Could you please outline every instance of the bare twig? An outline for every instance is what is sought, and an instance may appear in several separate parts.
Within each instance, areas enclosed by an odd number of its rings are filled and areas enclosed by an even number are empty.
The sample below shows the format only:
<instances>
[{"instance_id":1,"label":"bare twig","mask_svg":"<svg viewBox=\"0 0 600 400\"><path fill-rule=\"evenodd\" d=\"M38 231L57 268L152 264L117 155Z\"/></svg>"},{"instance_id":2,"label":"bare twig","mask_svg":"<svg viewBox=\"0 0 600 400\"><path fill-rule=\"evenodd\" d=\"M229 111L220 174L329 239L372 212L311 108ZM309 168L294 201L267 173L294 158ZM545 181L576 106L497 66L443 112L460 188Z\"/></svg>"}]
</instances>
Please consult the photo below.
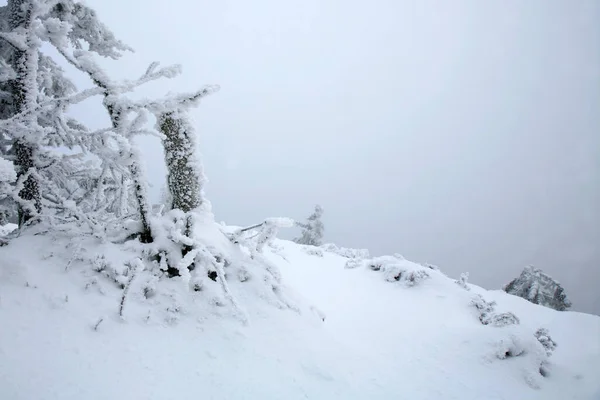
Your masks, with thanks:
<instances>
[{"instance_id":1,"label":"bare twig","mask_svg":"<svg viewBox=\"0 0 600 400\"><path fill-rule=\"evenodd\" d=\"M103 321L104 319L103 318L99 318L99 319L96 323L93 328L95 332L96 331L97 331L99 326Z\"/></svg>"},{"instance_id":2,"label":"bare twig","mask_svg":"<svg viewBox=\"0 0 600 400\"><path fill-rule=\"evenodd\" d=\"M141 259L137 258L133 261L134 265L130 267L131 275L123 291L123 292L120 304L119 312L119 316L124 320L124 309L126 301L127 296L131 285L139 270L143 270L144 267Z\"/></svg>"}]
</instances>

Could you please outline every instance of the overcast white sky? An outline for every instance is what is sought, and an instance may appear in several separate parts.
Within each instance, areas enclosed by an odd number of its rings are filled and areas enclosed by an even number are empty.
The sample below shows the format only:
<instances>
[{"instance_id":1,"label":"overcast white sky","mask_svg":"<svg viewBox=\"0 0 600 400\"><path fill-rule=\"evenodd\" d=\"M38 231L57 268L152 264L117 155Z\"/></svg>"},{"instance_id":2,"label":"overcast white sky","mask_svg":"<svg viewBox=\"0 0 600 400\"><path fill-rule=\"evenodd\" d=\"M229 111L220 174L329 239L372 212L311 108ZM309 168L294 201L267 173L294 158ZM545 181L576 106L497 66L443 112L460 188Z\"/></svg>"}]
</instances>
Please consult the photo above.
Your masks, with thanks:
<instances>
[{"instance_id":1,"label":"overcast white sky","mask_svg":"<svg viewBox=\"0 0 600 400\"><path fill-rule=\"evenodd\" d=\"M497 289L531 263L562 281L577 310L600 313L600 19L600 2L593 0L463 1L243 0L214 1L186 0L87 0L117 35L137 51L108 67L115 76L132 78L141 74L150 61L184 64L184 76L149 87L143 94L155 96L170 91L188 91L212 82L223 88L194 111L209 183L205 189L218 219L240 226L271 216L305 217L317 202L325 208L326 239L345 246L369 248L373 254L401 253L410 260L435 263L452 277L469 270L472 282ZM162 153L156 143L146 139L144 147L154 195L159 192L164 173ZM100 111L88 104L76 111L101 127L106 121Z\"/></svg>"}]
</instances>

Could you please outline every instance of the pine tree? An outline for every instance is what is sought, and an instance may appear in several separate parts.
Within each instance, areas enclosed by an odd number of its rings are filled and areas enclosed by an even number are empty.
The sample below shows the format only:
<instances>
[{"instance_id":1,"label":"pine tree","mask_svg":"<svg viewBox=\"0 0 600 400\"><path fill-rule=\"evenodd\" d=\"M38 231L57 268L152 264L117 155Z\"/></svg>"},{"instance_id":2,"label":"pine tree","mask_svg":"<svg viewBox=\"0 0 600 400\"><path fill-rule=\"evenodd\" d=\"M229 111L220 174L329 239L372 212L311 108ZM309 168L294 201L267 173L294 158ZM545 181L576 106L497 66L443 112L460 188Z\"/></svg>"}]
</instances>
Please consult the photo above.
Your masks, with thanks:
<instances>
[{"instance_id":1,"label":"pine tree","mask_svg":"<svg viewBox=\"0 0 600 400\"><path fill-rule=\"evenodd\" d=\"M323 209L320 205L316 205L314 211L307 219L307 223L295 223L302 228L302 235L299 237L294 239L295 242L299 244L318 246L322 245L324 230L324 226L321 220L323 213Z\"/></svg>"}]
</instances>

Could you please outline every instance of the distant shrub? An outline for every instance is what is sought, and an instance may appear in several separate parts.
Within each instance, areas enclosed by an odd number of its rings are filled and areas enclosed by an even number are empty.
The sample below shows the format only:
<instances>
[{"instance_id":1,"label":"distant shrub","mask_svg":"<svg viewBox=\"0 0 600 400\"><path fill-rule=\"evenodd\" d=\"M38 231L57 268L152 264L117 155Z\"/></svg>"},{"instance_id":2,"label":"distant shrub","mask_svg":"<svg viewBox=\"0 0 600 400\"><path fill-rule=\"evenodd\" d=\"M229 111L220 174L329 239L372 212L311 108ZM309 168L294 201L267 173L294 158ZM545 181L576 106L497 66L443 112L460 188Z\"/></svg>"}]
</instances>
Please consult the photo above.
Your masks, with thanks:
<instances>
[{"instance_id":1,"label":"distant shrub","mask_svg":"<svg viewBox=\"0 0 600 400\"><path fill-rule=\"evenodd\" d=\"M326 251L348 258L365 259L370 257L368 249L355 249L343 247L339 247L332 243L322 244L321 248Z\"/></svg>"},{"instance_id":2,"label":"distant shrub","mask_svg":"<svg viewBox=\"0 0 600 400\"><path fill-rule=\"evenodd\" d=\"M438 271L441 269L437 266L429 263L421 263L420 265L424 267L433 270Z\"/></svg>"},{"instance_id":3,"label":"distant shrub","mask_svg":"<svg viewBox=\"0 0 600 400\"><path fill-rule=\"evenodd\" d=\"M362 259L351 258L353 259L349 259L345 264L344 268L348 269L352 269L357 268L363 266L364 262Z\"/></svg>"},{"instance_id":4,"label":"distant shrub","mask_svg":"<svg viewBox=\"0 0 600 400\"><path fill-rule=\"evenodd\" d=\"M468 283L469 273L467 272L465 272L461 274L459 279L455 281L459 286L466 290L470 290L470 287L466 284Z\"/></svg>"},{"instance_id":5,"label":"distant shrub","mask_svg":"<svg viewBox=\"0 0 600 400\"><path fill-rule=\"evenodd\" d=\"M324 255L323 250L320 248L312 246L302 246L301 248L303 252L307 254L312 256L323 257Z\"/></svg>"},{"instance_id":6,"label":"distant shrub","mask_svg":"<svg viewBox=\"0 0 600 400\"><path fill-rule=\"evenodd\" d=\"M365 263L368 268L374 271L382 271L386 281L393 282L401 282L408 286L414 286L418 284L422 281L430 277L428 270L417 265L409 262L400 257L400 259L395 256L381 256L366 261Z\"/></svg>"}]
</instances>

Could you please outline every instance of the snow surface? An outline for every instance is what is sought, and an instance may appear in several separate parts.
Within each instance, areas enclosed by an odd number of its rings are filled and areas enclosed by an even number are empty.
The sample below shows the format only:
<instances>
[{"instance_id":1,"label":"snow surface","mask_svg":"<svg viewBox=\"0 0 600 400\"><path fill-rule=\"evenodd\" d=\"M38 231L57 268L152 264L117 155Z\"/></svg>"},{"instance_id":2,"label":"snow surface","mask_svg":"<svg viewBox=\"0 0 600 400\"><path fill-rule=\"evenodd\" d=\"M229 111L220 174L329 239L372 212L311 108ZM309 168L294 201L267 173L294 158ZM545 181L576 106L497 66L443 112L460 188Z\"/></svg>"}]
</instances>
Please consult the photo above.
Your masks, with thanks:
<instances>
[{"instance_id":1,"label":"snow surface","mask_svg":"<svg viewBox=\"0 0 600 400\"><path fill-rule=\"evenodd\" d=\"M5 183L14 182L17 178L13 163L10 161L0 157L0 183Z\"/></svg>"},{"instance_id":2,"label":"snow surface","mask_svg":"<svg viewBox=\"0 0 600 400\"><path fill-rule=\"evenodd\" d=\"M307 247L277 239L264 248L264 256L281 270L288 298L297 304L297 310L278 308L239 282L232 289L250 318L246 325L224 308L208 304L202 293L193 293L176 278L155 286L157 294L147 300L133 285L121 320L118 311L122 290L104 278L92 275L81 254L91 250L86 242L68 244L42 235L24 233L0 250L0 399L324 399L600 399L600 317L574 312L557 312L500 291L488 291L467 283L468 291L439 271L392 256L378 259L383 267L376 271L369 260L346 269L348 258L329 251L306 251ZM522 323L501 328L482 325L470 300L478 294L497 303L496 312L513 312ZM533 333L543 326L559 345L549 360L549 375L543 378L538 371L540 346ZM122 258L127 249L107 243L96 245L112 259ZM427 271L420 280L400 279L400 274ZM508 348L525 352L521 356L499 359ZM205 236L219 235L215 230L207 230ZM223 247L232 245L224 239Z\"/></svg>"},{"instance_id":3,"label":"snow surface","mask_svg":"<svg viewBox=\"0 0 600 400\"><path fill-rule=\"evenodd\" d=\"M5 225L0 225L0 237L5 236L12 232L16 230L18 226L17 225L12 223L9 223Z\"/></svg>"}]
</instances>

